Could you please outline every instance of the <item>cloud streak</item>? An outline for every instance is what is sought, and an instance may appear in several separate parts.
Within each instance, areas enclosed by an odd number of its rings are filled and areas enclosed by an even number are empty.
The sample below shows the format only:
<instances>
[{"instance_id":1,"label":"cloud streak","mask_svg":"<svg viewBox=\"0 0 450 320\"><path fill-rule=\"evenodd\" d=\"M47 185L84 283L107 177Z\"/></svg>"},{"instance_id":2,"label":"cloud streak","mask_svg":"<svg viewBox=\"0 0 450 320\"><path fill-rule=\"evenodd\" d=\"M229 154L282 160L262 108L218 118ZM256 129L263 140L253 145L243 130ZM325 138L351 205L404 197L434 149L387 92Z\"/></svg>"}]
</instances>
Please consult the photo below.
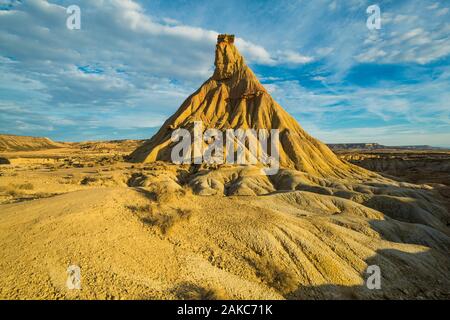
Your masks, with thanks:
<instances>
[{"instance_id":1,"label":"cloud streak","mask_svg":"<svg viewBox=\"0 0 450 320\"><path fill-rule=\"evenodd\" d=\"M73 3L65 0L46 1L42 0L0 0L0 126L4 132L24 134L45 134L57 139L74 140L123 135L127 137L147 137L213 72L214 48L218 31L237 33L236 44L250 65L255 68L265 84L282 106L295 115L301 124L319 134L330 132L334 128L351 138L355 128L403 126L410 129L419 126L426 131L423 135L431 138L436 127L440 130L432 140L442 143L449 125L449 80L450 31L448 6L441 2L425 1L380 1L382 13L382 30L374 32L365 27L367 0L351 0L343 2L327 0L269 3L256 1L245 4L240 1L212 2L207 6L193 2L140 2L131 0L77 1L82 11L82 30L66 29L66 7Z\"/></svg>"}]
</instances>

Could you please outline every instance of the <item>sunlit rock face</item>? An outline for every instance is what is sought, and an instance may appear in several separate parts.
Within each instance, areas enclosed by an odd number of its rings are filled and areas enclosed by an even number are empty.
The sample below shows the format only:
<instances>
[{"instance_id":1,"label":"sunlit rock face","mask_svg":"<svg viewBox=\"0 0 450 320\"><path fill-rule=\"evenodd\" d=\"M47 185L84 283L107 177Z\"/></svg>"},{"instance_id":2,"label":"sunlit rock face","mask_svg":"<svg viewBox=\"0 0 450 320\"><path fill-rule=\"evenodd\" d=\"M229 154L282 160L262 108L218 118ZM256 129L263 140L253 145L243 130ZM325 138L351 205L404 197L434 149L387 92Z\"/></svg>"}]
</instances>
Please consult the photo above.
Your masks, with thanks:
<instances>
[{"instance_id":1,"label":"sunlit rock face","mask_svg":"<svg viewBox=\"0 0 450 320\"><path fill-rule=\"evenodd\" d=\"M283 168L290 168L324 177L345 177L364 176L368 174L365 170L342 161L325 145L305 132L293 117L286 112L270 95L246 63L234 43L234 35L223 34L218 36L215 54L215 70L213 74L201 87L185 100L176 113L171 116L154 136L130 155L130 160L134 162L172 161L171 152L176 143L171 140L172 134L176 129L183 128L191 132L196 121L203 122L203 129L214 128L224 132L229 129L279 130L279 165ZM250 153L246 145L244 153Z\"/></svg>"},{"instance_id":2,"label":"sunlit rock face","mask_svg":"<svg viewBox=\"0 0 450 320\"><path fill-rule=\"evenodd\" d=\"M237 70L242 69L244 64L244 60L236 48L234 44L234 35L223 34L218 36L218 41L216 46L215 59L215 64L216 68L212 79L220 80L229 79Z\"/></svg>"}]
</instances>

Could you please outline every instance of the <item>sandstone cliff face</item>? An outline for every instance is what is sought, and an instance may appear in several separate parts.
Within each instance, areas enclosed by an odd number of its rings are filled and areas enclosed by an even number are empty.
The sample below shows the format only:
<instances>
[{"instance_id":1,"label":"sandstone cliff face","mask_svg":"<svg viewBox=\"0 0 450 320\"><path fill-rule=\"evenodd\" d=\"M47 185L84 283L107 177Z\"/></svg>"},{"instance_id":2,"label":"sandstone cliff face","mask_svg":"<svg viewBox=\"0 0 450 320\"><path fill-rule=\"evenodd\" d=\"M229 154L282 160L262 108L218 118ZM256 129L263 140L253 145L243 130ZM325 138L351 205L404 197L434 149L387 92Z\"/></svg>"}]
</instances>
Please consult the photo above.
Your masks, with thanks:
<instances>
[{"instance_id":1,"label":"sandstone cliff face","mask_svg":"<svg viewBox=\"0 0 450 320\"><path fill-rule=\"evenodd\" d=\"M219 35L215 55L215 70L213 76L209 79L181 105L177 112L166 121L156 135L152 137L149 141L132 153L130 159L135 162L171 161L171 150L174 144L171 140L171 135L174 130L182 128L192 131L194 121L203 121L203 129L214 128L224 131L228 129L279 129L279 141L280 167L294 169L319 176L347 177L355 174L364 175L364 170L338 159L328 147L305 132L291 115L287 113L270 95L258 80L252 71L247 65L234 44L234 36L226 35Z\"/></svg>"}]
</instances>

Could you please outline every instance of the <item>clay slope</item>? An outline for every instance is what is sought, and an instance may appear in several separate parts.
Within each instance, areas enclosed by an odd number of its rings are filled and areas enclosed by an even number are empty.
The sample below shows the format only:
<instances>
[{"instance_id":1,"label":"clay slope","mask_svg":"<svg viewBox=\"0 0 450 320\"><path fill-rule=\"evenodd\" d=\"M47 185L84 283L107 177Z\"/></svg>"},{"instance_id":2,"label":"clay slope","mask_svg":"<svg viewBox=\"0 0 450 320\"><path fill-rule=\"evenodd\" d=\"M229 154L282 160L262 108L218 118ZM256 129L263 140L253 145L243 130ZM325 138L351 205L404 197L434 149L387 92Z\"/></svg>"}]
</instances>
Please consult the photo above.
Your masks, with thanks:
<instances>
[{"instance_id":1,"label":"clay slope","mask_svg":"<svg viewBox=\"0 0 450 320\"><path fill-rule=\"evenodd\" d=\"M332 176L343 177L355 174L364 174L365 171L337 158L327 146L307 134L300 126L270 95L260 83L252 71L245 63L243 58L234 45L234 36L224 35L219 35L216 48L215 69L213 76L209 79L181 105L177 112L168 119L157 133L146 143L131 154L130 159L135 162L171 161L171 150L175 143L171 142L171 134L175 129L180 128L188 129L192 132L194 121L203 121L203 130L210 128L215 128L223 131L227 129L280 129L280 167L290 168L320 176Z\"/></svg>"},{"instance_id":2,"label":"clay slope","mask_svg":"<svg viewBox=\"0 0 450 320\"><path fill-rule=\"evenodd\" d=\"M50 149L63 147L63 145L59 143L53 141L48 138L42 137L19 136L15 135L0 135L0 151L31 151L45 149Z\"/></svg>"},{"instance_id":3,"label":"clay slope","mask_svg":"<svg viewBox=\"0 0 450 320\"><path fill-rule=\"evenodd\" d=\"M156 200L149 200L154 194L143 190L128 188L94 188L45 199L2 206L0 221L0 245L2 252L0 282L0 298L5 299L282 299L301 299L326 298L337 299L448 298L449 280L447 276L450 269L447 253L450 247L450 237L425 225L405 223L385 217L381 212L341 198L302 191L275 194L264 197L229 198L201 197L179 193L155 193ZM380 266L383 275L382 290L369 290L365 284L367 266L374 264ZM82 290L68 290L66 286L67 267L73 264L80 266L82 274Z\"/></svg>"}]
</instances>

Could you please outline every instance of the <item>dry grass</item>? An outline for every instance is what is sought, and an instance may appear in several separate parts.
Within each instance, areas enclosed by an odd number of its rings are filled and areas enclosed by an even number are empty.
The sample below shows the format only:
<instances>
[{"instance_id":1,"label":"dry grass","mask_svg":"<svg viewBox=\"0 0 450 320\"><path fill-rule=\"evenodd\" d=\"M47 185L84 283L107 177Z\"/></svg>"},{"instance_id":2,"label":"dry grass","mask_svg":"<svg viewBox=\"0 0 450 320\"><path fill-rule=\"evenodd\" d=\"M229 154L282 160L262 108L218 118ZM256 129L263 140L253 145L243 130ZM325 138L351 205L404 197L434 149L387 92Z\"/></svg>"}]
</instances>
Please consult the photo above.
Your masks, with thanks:
<instances>
[{"instance_id":1,"label":"dry grass","mask_svg":"<svg viewBox=\"0 0 450 320\"><path fill-rule=\"evenodd\" d=\"M22 184L13 184L12 186L16 188L16 189L23 190L33 190L34 188L33 184L29 183L26 183Z\"/></svg>"},{"instance_id":2,"label":"dry grass","mask_svg":"<svg viewBox=\"0 0 450 320\"><path fill-rule=\"evenodd\" d=\"M158 203L169 203L175 201L173 200L178 200L186 196L188 192L185 188L180 188L175 190L171 190L170 187L165 184L158 184L152 187L152 191Z\"/></svg>"},{"instance_id":3,"label":"dry grass","mask_svg":"<svg viewBox=\"0 0 450 320\"><path fill-rule=\"evenodd\" d=\"M90 175L83 177L79 183L80 185L91 186L97 186L106 187L117 186L118 182L115 180L113 176L109 175L102 175L94 173L94 175Z\"/></svg>"},{"instance_id":4,"label":"dry grass","mask_svg":"<svg viewBox=\"0 0 450 320\"><path fill-rule=\"evenodd\" d=\"M268 258L263 258L259 261L254 262L256 270L257 276L265 283L269 286L275 289L283 295L286 295L296 290L298 286L297 282L293 274L287 270L280 267L276 265Z\"/></svg>"},{"instance_id":5,"label":"dry grass","mask_svg":"<svg viewBox=\"0 0 450 320\"><path fill-rule=\"evenodd\" d=\"M192 211L187 209L166 207L165 205L154 204L140 204L126 205L125 207L140 218L142 222L146 225L159 228L159 229L163 235L168 234L171 229L180 221L188 221L192 215Z\"/></svg>"},{"instance_id":6,"label":"dry grass","mask_svg":"<svg viewBox=\"0 0 450 320\"><path fill-rule=\"evenodd\" d=\"M99 179L96 177L91 176L87 176L83 178L80 182L81 185L87 185L97 182Z\"/></svg>"},{"instance_id":7,"label":"dry grass","mask_svg":"<svg viewBox=\"0 0 450 320\"><path fill-rule=\"evenodd\" d=\"M20 195L22 193L15 188L11 185L7 185L9 186L1 186L0 188L0 192L7 195L14 197L16 197Z\"/></svg>"},{"instance_id":8,"label":"dry grass","mask_svg":"<svg viewBox=\"0 0 450 320\"><path fill-rule=\"evenodd\" d=\"M22 184L11 184L4 186L0 186L0 195L8 197L3 199L0 201L3 205L5 203L12 203L25 201L38 199L50 197L55 195L55 193L39 192L28 192L35 189L32 183L24 183Z\"/></svg>"},{"instance_id":9,"label":"dry grass","mask_svg":"<svg viewBox=\"0 0 450 320\"><path fill-rule=\"evenodd\" d=\"M163 235L167 235L177 222L184 220L189 220L192 215L192 211L178 208L168 213L163 213L159 212L153 213L150 216L142 218L142 220L145 224L158 227Z\"/></svg>"},{"instance_id":10,"label":"dry grass","mask_svg":"<svg viewBox=\"0 0 450 320\"><path fill-rule=\"evenodd\" d=\"M147 204L148 205L128 205L125 207L134 213L137 214L146 214L151 213L151 206Z\"/></svg>"},{"instance_id":11,"label":"dry grass","mask_svg":"<svg viewBox=\"0 0 450 320\"><path fill-rule=\"evenodd\" d=\"M25 183L23 184L10 184L6 186L1 186L0 188L0 192L4 193L13 197L17 197L22 195L24 190L33 190L34 188L33 184L29 183Z\"/></svg>"},{"instance_id":12,"label":"dry grass","mask_svg":"<svg viewBox=\"0 0 450 320\"><path fill-rule=\"evenodd\" d=\"M208 288L202 287L192 283L184 282L186 283L182 283L175 288L174 292L177 298L181 300L223 300L228 298L225 293L222 289L214 288Z\"/></svg>"}]
</instances>

